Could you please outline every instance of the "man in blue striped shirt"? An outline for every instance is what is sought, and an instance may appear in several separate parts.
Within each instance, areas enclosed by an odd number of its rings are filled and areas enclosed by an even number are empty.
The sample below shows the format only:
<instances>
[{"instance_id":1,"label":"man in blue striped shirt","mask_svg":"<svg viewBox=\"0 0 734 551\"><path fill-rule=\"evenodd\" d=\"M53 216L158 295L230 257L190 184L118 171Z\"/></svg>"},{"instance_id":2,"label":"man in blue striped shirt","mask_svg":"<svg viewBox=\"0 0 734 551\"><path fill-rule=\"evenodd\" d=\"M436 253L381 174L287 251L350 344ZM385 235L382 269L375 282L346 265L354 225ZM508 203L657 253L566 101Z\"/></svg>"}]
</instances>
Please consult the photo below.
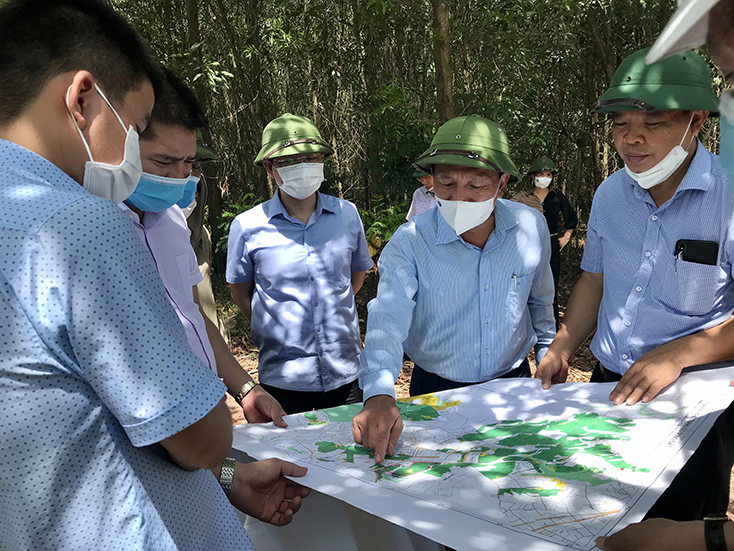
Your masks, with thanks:
<instances>
[{"instance_id":1,"label":"man in blue striped shirt","mask_svg":"<svg viewBox=\"0 0 734 551\"><path fill-rule=\"evenodd\" d=\"M646 49L633 53L619 67L608 90L597 103L596 112L612 113L615 146L626 166L606 179L596 191L591 211L581 277L574 290L558 334L536 373L547 389L553 383L565 381L569 359L596 327L591 349L599 361L591 382L618 382L609 398L616 404L650 401L666 386L677 379L684 367L721 361L733 357L731 338L725 337L733 328L731 317L734 310L734 193L716 156L706 150L696 138L709 113L719 111L709 69L704 59L689 50L649 66L645 64ZM649 515L688 521L707 513L726 510L732 457L731 410L726 411Z\"/></svg>"},{"instance_id":2,"label":"man in blue striped shirt","mask_svg":"<svg viewBox=\"0 0 734 551\"><path fill-rule=\"evenodd\" d=\"M503 130L495 123L475 115L450 120L439 129L429 149L415 164L433 174L437 208L418 215L398 230L383 251L379 261L380 281L376 298L370 302L365 348L360 359L360 382L366 401L363 409L353 420L355 441L375 450L376 463L393 452L403 426L394 396L394 383L401 369L404 351L416 362L411 381L411 395L418 395L510 376L531 376L526 356L534 345L537 357L542 358L556 333L552 305L554 289L550 266L550 238L545 220L539 212L523 205L500 199L509 180L517 178L517 170L510 159L508 140Z\"/></svg>"}]
</instances>

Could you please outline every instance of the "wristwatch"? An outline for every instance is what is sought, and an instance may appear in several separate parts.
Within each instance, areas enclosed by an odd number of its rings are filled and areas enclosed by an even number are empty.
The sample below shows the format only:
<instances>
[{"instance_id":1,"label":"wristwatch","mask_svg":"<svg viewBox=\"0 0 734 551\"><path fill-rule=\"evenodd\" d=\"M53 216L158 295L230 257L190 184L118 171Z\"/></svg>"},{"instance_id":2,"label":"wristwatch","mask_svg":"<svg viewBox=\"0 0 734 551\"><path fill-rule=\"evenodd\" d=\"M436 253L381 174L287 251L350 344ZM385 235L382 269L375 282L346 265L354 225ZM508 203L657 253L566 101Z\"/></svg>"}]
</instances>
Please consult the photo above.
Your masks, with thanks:
<instances>
[{"instance_id":1,"label":"wristwatch","mask_svg":"<svg viewBox=\"0 0 734 551\"><path fill-rule=\"evenodd\" d=\"M254 387L259 384L254 381L250 380L243 385L237 393L233 396L238 405L241 405L241 402L244 398Z\"/></svg>"},{"instance_id":2,"label":"wristwatch","mask_svg":"<svg viewBox=\"0 0 734 551\"><path fill-rule=\"evenodd\" d=\"M704 530L705 536L705 542L707 551L728 551L725 539L724 524L729 521L728 517L724 514L713 514L707 516L704 518L705 526Z\"/></svg>"},{"instance_id":3,"label":"wristwatch","mask_svg":"<svg viewBox=\"0 0 734 551\"><path fill-rule=\"evenodd\" d=\"M235 467L235 460L231 458L225 458L222 465L219 480L219 482L226 496L229 497L233 480L234 471Z\"/></svg>"}]
</instances>

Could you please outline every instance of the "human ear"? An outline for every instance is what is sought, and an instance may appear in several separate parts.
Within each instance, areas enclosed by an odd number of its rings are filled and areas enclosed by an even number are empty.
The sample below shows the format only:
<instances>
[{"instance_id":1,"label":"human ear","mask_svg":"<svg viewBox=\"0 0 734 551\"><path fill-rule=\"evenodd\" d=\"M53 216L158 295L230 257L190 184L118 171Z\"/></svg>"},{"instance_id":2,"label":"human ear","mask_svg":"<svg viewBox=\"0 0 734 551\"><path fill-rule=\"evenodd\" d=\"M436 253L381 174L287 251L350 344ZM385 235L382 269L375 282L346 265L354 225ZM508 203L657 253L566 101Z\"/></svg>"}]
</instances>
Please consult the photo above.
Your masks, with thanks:
<instances>
[{"instance_id":1,"label":"human ear","mask_svg":"<svg viewBox=\"0 0 734 551\"><path fill-rule=\"evenodd\" d=\"M510 177L510 173L503 173L500 178L499 180L499 184L498 191L496 195L496 197L501 198L503 195L508 182L509 182Z\"/></svg>"},{"instance_id":2,"label":"human ear","mask_svg":"<svg viewBox=\"0 0 734 551\"><path fill-rule=\"evenodd\" d=\"M67 90L65 100L67 108L72 116L75 120L80 130L84 131L93 116L95 111L99 113L99 108L98 103L100 98L96 91L94 86L95 82L94 78L88 71L82 70L75 73L72 79L72 83Z\"/></svg>"},{"instance_id":3,"label":"human ear","mask_svg":"<svg viewBox=\"0 0 734 551\"><path fill-rule=\"evenodd\" d=\"M692 135L696 136L699 132L702 126L707 119L709 115L709 111L695 111L693 117L691 124L691 131Z\"/></svg>"}]
</instances>

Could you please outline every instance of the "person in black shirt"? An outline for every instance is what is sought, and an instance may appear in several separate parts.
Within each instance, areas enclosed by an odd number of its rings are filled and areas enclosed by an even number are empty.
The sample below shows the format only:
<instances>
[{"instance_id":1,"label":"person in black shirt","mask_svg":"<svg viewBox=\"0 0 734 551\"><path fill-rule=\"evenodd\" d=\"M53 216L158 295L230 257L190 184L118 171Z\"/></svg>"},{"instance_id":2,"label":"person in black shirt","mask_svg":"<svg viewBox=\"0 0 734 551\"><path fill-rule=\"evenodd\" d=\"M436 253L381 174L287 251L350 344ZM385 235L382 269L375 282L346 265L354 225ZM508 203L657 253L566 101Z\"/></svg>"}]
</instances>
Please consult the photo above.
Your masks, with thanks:
<instances>
[{"instance_id":1,"label":"person in black shirt","mask_svg":"<svg viewBox=\"0 0 734 551\"><path fill-rule=\"evenodd\" d=\"M533 188L531 192L521 191L511 199L536 209L544 214L547 222L551 239L551 258L550 263L555 285L554 312L557 327L559 324L559 312L557 299L561 260L560 252L569 242L573 231L577 225L577 215L574 208L563 193L558 189L550 187L554 178L558 171L554 162L549 158L539 158L534 161L529 171L529 175L533 184ZM559 216L563 213L564 229L563 235L559 238Z\"/></svg>"}]
</instances>

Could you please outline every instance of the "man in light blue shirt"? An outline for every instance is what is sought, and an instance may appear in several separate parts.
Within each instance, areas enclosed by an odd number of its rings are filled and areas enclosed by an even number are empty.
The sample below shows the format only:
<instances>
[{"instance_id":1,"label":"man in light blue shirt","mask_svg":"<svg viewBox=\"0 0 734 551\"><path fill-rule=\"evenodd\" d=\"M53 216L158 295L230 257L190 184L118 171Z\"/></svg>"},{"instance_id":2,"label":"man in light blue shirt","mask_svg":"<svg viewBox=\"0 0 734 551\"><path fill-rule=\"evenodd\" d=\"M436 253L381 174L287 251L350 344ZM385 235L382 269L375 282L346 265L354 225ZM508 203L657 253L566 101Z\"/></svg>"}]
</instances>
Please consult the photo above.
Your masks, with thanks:
<instances>
[{"instance_id":1,"label":"man in light blue shirt","mask_svg":"<svg viewBox=\"0 0 734 551\"><path fill-rule=\"evenodd\" d=\"M230 449L233 434L222 383L193 353L149 255L136 236L132 225L116 204L131 194L142 172L137 136L146 127L154 102L154 86L160 82L160 68L134 30L106 2L14 0L0 8L0 70L7 78L0 82L0 202L0 408L0 549L45 551L122 550L249 550L253 548L213 474ZM283 496L284 479L260 465L232 482L238 497L260 498L252 510L267 516L273 505L265 490L270 483ZM282 498L274 508L283 511Z\"/></svg>"},{"instance_id":2,"label":"man in light blue shirt","mask_svg":"<svg viewBox=\"0 0 734 551\"><path fill-rule=\"evenodd\" d=\"M649 66L645 62L646 50L639 50L625 59L618 69L607 92L599 100L595 111L612 114L615 146L626 166L601 183L594 197L582 265L582 275L574 290L557 336L536 373L545 388L565 380L569 359L596 327L591 349L598 360L591 382L618 382L609 398L617 404L651 400L687 367L730 359L734 353L726 331L731 331L734 308L734 193L717 159L696 138L709 113L719 110L707 62L690 50ZM648 515L684 520L726 510L734 447L732 442L731 407L719 419L691 459Z\"/></svg>"},{"instance_id":3,"label":"man in light blue shirt","mask_svg":"<svg viewBox=\"0 0 734 551\"><path fill-rule=\"evenodd\" d=\"M303 117L286 114L271 122L263 131L262 148L255 162L263 166L280 187L273 198L238 216L230 228L227 265L227 278L235 302L251 322L253 339L259 350L259 382L289 413L318 409L362 401L357 381L359 354L361 347L355 297L364 282L365 273L372 265L358 211L352 203L317 192L323 180L324 156L333 153L311 121Z\"/></svg>"},{"instance_id":4,"label":"man in light blue shirt","mask_svg":"<svg viewBox=\"0 0 734 551\"><path fill-rule=\"evenodd\" d=\"M375 461L381 462L386 453L392 454L403 426L394 398L394 383L402 368L403 351L416 362L411 381L411 395L418 395L505 377L530 377L527 355L534 346L537 358L542 359L556 332L552 305L554 290L550 266L550 238L545 220L539 212L523 205L499 199L511 178L517 178L517 171L510 158L508 140L503 130L495 123L475 115L450 120L439 129L428 151L415 164L433 173L437 207L419 215L400 228L382 252L379 263L380 280L377 296L370 304L365 348L361 357L360 380L366 401L363 410L353 419L355 441L375 450Z\"/></svg>"}]
</instances>

